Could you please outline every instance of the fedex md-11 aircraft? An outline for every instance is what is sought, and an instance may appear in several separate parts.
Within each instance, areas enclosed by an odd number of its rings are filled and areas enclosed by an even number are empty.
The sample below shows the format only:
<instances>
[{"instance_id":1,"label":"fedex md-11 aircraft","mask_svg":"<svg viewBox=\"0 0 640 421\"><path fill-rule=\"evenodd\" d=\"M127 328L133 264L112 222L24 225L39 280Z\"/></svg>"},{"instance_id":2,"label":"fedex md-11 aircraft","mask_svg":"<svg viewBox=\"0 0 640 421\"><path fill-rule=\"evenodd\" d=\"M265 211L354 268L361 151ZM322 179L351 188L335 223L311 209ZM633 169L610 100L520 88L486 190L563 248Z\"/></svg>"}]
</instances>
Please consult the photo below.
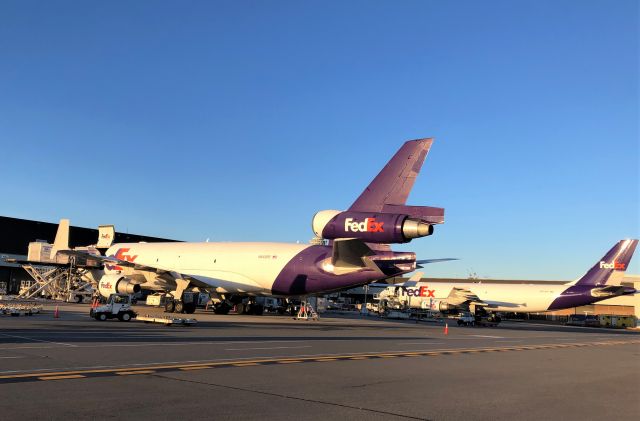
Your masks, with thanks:
<instances>
[{"instance_id":1,"label":"fedex md-11 aircraft","mask_svg":"<svg viewBox=\"0 0 640 421\"><path fill-rule=\"evenodd\" d=\"M392 252L388 244L403 243L433 234L433 225L444 223L444 209L424 206L406 206L406 201L434 139L426 138L406 142L398 151L351 206L346 211L326 210L316 213L312 220L312 228L319 244L179 242L165 243L138 243L114 244L100 259L106 268L98 283L99 292L104 296L117 292L132 293L143 289L169 292L164 310L191 313L195 310L195 302L186 302L184 291L208 291L215 300L214 309L217 313L227 313L242 297L264 295L287 296L301 296L345 289L413 272L417 264L435 262L443 259L417 261L414 252ZM86 252L75 251L54 243L54 253L87 257ZM261 309L255 309L254 313L261 313Z\"/></svg>"},{"instance_id":2,"label":"fedex md-11 aircraft","mask_svg":"<svg viewBox=\"0 0 640 421\"><path fill-rule=\"evenodd\" d=\"M618 242L583 276L575 281L559 285L527 284L509 285L474 282L462 283L431 283L427 281L409 282L388 287L377 295L383 306L392 306L397 303L405 304L412 308L419 308L447 314L463 311L471 311L479 315L496 312L540 312L572 308L590 304L617 296L634 294L638 292L632 287L620 285L638 243L638 239L626 239Z\"/></svg>"}]
</instances>

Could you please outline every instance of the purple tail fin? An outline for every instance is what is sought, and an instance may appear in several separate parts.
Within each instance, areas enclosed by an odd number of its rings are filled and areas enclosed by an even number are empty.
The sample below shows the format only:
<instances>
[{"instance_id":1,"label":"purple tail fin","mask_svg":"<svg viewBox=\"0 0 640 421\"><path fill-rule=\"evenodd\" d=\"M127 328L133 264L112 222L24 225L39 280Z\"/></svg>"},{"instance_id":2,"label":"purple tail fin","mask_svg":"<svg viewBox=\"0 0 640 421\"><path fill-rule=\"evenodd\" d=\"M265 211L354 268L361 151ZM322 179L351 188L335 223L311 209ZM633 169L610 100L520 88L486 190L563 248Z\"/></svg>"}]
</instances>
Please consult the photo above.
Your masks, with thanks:
<instances>
[{"instance_id":1,"label":"purple tail fin","mask_svg":"<svg viewBox=\"0 0 640 421\"><path fill-rule=\"evenodd\" d=\"M581 278L576 283L576 285L587 285L602 286L613 280L612 278L621 278L616 280L619 282L623 276L629 264L638 243L637 239L620 240L614 247L610 249L604 257L599 261Z\"/></svg>"},{"instance_id":2,"label":"purple tail fin","mask_svg":"<svg viewBox=\"0 0 640 421\"><path fill-rule=\"evenodd\" d=\"M405 205L406 201L418 174L433 142L433 138L427 138L408 141L403 145L358 198L349 209L350 211L383 212L384 205Z\"/></svg>"}]
</instances>

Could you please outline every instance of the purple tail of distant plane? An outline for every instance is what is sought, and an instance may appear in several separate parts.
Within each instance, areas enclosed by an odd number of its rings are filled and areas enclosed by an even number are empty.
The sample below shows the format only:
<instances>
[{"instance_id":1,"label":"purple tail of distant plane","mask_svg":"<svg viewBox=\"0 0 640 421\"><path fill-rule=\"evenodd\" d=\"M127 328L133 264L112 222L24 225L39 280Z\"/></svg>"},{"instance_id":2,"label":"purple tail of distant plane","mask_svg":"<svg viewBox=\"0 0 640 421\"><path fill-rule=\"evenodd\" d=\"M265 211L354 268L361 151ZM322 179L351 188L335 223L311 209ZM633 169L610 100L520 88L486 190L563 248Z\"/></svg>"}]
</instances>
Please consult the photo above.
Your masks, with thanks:
<instances>
[{"instance_id":1,"label":"purple tail of distant plane","mask_svg":"<svg viewBox=\"0 0 640 421\"><path fill-rule=\"evenodd\" d=\"M554 310L570 308L586 305L618 296L635 294L639 292L633 287L622 284L624 276L638 243L638 239L626 239L620 241L612 248L582 277L568 286L549 306L547 310Z\"/></svg>"},{"instance_id":2,"label":"purple tail of distant plane","mask_svg":"<svg viewBox=\"0 0 640 421\"><path fill-rule=\"evenodd\" d=\"M577 281L575 285L586 285L601 286L607 284L610 279L614 274L618 273L622 275L626 270L630 262L638 243L638 239L628 239L620 241L615 245L581 278Z\"/></svg>"}]
</instances>

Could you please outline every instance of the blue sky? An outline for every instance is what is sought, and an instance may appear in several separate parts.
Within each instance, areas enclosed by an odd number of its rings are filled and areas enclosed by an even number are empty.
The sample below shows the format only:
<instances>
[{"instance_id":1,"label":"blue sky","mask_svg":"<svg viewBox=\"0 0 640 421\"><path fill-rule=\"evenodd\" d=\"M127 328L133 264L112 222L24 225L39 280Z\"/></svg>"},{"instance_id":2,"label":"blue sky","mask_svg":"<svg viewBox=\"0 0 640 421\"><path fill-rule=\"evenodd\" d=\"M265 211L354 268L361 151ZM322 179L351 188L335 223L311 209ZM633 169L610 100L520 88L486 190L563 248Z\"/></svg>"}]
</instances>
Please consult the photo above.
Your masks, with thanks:
<instances>
[{"instance_id":1,"label":"blue sky","mask_svg":"<svg viewBox=\"0 0 640 421\"><path fill-rule=\"evenodd\" d=\"M571 279L581 275L619 239L640 236L638 3L634 1L229 1L45 2L4 0L0 5L0 131L2 191L0 215L52 221L68 216L74 225L91 227L112 222L119 230L186 240L307 242L312 235L310 220L318 209L346 209L405 140L431 136L437 138L408 203L446 207L446 223L432 236L399 248L416 251L420 258L461 257L461 261L428 266L427 276L466 276L472 271L483 277L534 279ZM629 271L640 273L638 255Z\"/></svg>"}]
</instances>

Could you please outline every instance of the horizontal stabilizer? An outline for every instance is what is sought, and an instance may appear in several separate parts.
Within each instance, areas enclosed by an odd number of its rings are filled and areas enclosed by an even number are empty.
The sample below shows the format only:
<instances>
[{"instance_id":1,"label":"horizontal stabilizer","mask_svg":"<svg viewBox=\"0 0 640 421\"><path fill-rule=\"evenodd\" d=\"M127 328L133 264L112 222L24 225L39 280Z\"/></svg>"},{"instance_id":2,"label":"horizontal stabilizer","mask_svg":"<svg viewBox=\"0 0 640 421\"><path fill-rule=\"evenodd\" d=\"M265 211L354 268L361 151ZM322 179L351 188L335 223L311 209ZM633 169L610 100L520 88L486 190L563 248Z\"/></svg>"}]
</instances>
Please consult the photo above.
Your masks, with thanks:
<instances>
[{"instance_id":1,"label":"horizontal stabilizer","mask_svg":"<svg viewBox=\"0 0 640 421\"><path fill-rule=\"evenodd\" d=\"M380 270L367 257L375 254L364 242L358 239L336 239L333 243L333 250L331 262L334 267L334 273L338 274L342 274L366 268Z\"/></svg>"},{"instance_id":2,"label":"horizontal stabilizer","mask_svg":"<svg viewBox=\"0 0 640 421\"><path fill-rule=\"evenodd\" d=\"M424 206L415 206L393 205L383 205L382 212L386 213L405 214L412 218L417 219L434 224L440 224L444 223L444 208Z\"/></svg>"}]
</instances>

